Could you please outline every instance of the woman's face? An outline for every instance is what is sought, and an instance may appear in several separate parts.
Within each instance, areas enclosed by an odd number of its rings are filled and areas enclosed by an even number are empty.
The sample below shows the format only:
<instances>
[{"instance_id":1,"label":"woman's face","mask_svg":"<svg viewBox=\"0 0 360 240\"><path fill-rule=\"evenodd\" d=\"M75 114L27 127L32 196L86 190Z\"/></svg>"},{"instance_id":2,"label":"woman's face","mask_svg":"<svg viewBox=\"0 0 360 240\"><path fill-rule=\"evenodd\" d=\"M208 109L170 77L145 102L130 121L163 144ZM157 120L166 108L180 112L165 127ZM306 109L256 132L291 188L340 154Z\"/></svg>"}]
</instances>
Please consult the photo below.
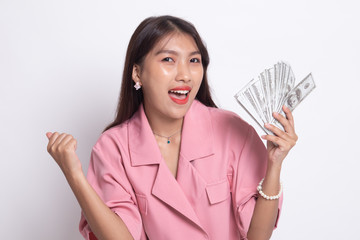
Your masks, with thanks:
<instances>
[{"instance_id":1,"label":"woman's face","mask_svg":"<svg viewBox=\"0 0 360 240\"><path fill-rule=\"evenodd\" d=\"M157 43L154 47L146 56L142 66L134 65L133 78L135 82L140 81L143 90L145 111L148 116L155 116L167 119L178 119L183 118L195 98L200 86L204 72L201 60L201 55L193 38L189 35L181 33L175 33L167 36Z\"/></svg>"}]
</instances>

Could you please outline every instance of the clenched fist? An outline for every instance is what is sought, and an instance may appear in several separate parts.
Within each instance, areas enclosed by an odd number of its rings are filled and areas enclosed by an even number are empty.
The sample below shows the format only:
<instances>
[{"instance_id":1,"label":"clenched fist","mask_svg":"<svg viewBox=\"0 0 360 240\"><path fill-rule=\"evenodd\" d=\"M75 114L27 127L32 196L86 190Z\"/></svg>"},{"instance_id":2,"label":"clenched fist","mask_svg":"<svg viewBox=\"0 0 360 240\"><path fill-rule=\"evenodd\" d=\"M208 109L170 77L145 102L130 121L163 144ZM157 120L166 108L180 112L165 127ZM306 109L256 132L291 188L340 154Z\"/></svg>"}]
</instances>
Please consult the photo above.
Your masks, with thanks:
<instances>
[{"instance_id":1,"label":"clenched fist","mask_svg":"<svg viewBox=\"0 0 360 240\"><path fill-rule=\"evenodd\" d=\"M47 146L47 150L54 159L64 173L65 177L72 176L81 172L82 172L81 162L76 154L77 142L71 135L64 133L60 134L57 132L53 133L49 132L45 134L48 137L49 141Z\"/></svg>"}]
</instances>

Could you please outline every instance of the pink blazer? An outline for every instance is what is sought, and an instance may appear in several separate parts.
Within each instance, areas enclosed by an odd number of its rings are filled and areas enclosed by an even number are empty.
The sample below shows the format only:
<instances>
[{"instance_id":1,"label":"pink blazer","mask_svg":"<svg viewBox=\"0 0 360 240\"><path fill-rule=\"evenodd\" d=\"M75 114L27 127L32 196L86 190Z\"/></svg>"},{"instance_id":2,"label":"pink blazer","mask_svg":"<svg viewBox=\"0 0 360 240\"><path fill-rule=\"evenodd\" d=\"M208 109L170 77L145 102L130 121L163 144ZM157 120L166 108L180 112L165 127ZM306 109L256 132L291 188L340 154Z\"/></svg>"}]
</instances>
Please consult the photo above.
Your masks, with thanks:
<instances>
[{"instance_id":1,"label":"pink blazer","mask_svg":"<svg viewBox=\"0 0 360 240\"><path fill-rule=\"evenodd\" d=\"M144 112L143 106L126 122L103 133L93 149L87 177L89 182L103 200L114 212L120 216L135 239L175 240L194 239L210 239L219 240L246 239L248 229L257 197L256 187L265 174L267 161L267 152L262 142L253 128L233 113L223 110L207 107L195 100L184 118L178 167L177 178L174 178L163 159ZM79 227L81 233L86 239L90 239L91 230L82 214ZM282 198L279 203L279 212L282 202Z\"/></svg>"}]
</instances>

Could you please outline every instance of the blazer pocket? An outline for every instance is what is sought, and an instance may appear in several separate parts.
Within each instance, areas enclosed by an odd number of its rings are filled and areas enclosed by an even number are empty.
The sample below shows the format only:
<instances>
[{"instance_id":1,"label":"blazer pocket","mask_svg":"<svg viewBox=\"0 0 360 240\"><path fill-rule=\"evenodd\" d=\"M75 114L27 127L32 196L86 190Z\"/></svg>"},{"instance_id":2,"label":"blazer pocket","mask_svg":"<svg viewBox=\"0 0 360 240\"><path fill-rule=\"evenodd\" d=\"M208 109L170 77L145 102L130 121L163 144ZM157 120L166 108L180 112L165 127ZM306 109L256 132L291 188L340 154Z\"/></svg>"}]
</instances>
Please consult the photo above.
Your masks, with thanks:
<instances>
[{"instance_id":1,"label":"blazer pocket","mask_svg":"<svg viewBox=\"0 0 360 240\"><path fill-rule=\"evenodd\" d=\"M230 197L230 190L229 183L227 179L224 179L217 183L207 185L206 188L207 195L209 200L210 204L215 204L223 201Z\"/></svg>"},{"instance_id":2,"label":"blazer pocket","mask_svg":"<svg viewBox=\"0 0 360 240\"><path fill-rule=\"evenodd\" d=\"M146 215L147 213L147 200L146 196L141 194L137 194L135 193L137 200L139 210L141 214Z\"/></svg>"}]
</instances>

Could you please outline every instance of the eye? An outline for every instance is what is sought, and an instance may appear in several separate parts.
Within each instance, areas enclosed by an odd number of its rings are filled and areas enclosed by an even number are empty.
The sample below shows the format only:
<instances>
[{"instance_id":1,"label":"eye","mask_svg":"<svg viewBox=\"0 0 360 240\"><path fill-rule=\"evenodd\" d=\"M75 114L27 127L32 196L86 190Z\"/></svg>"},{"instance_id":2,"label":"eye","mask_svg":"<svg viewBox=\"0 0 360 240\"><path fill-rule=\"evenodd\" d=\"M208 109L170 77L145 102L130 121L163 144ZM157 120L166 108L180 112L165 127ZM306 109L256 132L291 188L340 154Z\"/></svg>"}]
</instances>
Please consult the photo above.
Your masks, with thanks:
<instances>
[{"instance_id":1,"label":"eye","mask_svg":"<svg viewBox=\"0 0 360 240\"><path fill-rule=\"evenodd\" d=\"M195 63L199 63L202 61L198 58L192 58L190 61L190 62Z\"/></svg>"},{"instance_id":2,"label":"eye","mask_svg":"<svg viewBox=\"0 0 360 240\"><path fill-rule=\"evenodd\" d=\"M170 57L166 57L162 59L162 61L167 62L174 62L174 60Z\"/></svg>"}]
</instances>

